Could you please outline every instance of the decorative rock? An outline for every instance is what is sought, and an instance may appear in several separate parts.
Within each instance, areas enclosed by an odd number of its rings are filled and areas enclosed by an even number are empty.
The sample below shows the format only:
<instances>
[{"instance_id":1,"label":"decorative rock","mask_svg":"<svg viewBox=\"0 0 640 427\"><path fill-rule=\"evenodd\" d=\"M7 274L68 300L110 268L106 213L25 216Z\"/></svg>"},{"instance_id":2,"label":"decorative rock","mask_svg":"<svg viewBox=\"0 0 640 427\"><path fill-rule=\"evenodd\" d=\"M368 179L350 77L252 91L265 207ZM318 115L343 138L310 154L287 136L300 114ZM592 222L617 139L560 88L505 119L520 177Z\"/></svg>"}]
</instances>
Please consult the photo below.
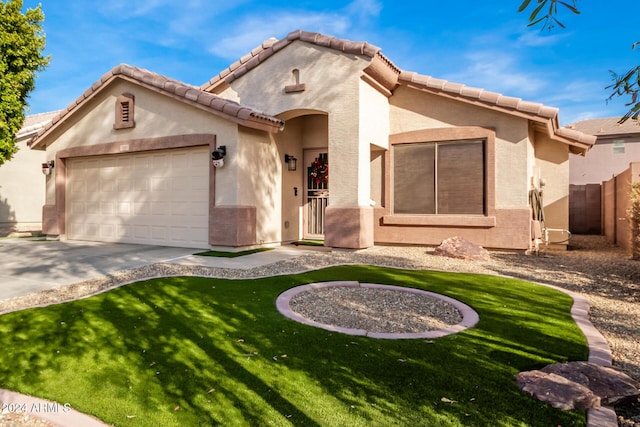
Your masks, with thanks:
<instances>
[{"instance_id":1,"label":"decorative rock","mask_svg":"<svg viewBox=\"0 0 640 427\"><path fill-rule=\"evenodd\" d=\"M481 246L469 242L461 237L457 236L446 239L435 249L434 254L458 259L471 260L485 261L490 259L489 252Z\"/></svg>"},{"instance_id":2,"label":"decorative rock","mask_svg":"<svg viewBox=\"0 0 640 427\"><path fill-rule=\"evenodd\" d=\"M613 406L637 400L640 393L639 388L640 384L627 375L612 368L600 366L587 362L577 361L565 363L549 365L540 370L547 373L559 375L569 380L582 385L588 388L595 394L601 398L601 402L603 406Z\"/></svg>"},{"instance_id":3,"label":"decorative rock","mask_svg":"<svg viewBox=\"0 0 640 427\"><path fill-rule=\"evenodd\" d=\"M522 372L516 375L516 381L521 390L542 401L548 403L554 407L563 410L586 410L591 408L600 406L600 398L585 386L576 383L556 374L534 370L532 371Z\"/></svg>"},{"instance_id":4,"label":"decorative rock","mask_svg":"<svg viewBox=\"0 0 640 427\"><path fill-rule=\"evenodd\" d=\"M557 408L565 410L578 409L584 410L602 405L607 406L614 406L638 399L640 392L638 388L640 384L627 375L612 368L600 366L592 363L579 361L548 365L542 369L519 373L515 377L519 387L525 392L540 400L548 403Z\"/></svg>"}]
</instances>

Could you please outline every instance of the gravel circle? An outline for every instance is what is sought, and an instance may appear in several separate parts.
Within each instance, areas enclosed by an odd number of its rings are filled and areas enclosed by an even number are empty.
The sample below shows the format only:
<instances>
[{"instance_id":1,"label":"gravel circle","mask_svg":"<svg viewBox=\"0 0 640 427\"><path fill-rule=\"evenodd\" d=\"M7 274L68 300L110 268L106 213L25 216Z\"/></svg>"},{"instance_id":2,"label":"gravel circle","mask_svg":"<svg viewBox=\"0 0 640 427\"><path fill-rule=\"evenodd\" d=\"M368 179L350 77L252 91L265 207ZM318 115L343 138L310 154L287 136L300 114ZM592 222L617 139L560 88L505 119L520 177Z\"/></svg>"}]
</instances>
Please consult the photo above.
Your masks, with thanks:
<instances>
[{"instance_id":1,"label":"gravel circle","mask_svg":"<svg viewBox=\"0 0 640 427\"><path fill-rule=\"evenodd\" d=\"M378 289L362 287L331 286L329 287L309 290L297 294L290 299L291 310L312 321L327 325L350 329L359 329L371 332L388 333L417 333L445 328L460 323L463 318L460 312L450 303L434 297L398 290Z\"/></svg>"}]
</instances>

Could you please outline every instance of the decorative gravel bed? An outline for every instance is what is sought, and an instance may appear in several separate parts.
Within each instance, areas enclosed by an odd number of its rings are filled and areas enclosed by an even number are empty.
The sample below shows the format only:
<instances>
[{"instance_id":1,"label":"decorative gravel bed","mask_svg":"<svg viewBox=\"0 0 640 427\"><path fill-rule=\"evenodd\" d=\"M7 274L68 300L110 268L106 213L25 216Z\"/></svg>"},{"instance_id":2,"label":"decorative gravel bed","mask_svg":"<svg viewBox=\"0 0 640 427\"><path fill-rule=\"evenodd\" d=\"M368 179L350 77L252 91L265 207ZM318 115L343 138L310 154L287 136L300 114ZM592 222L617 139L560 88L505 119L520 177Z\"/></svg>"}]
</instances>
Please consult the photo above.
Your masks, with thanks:
<instances>
[{"instance_id":1,"label":"decorative gravel bed","mask_svg":"<svg viewBox=\"0 0 640 427\"><path fill-rule=\"evenodd\" d=\"M447 302L430 296L394 290L354 287L334 286L309 290L295 295L290 301L290 306L293 311L315 322L350 329L359 329L371 332L390 333L416 333L444 328L462 322L462 316L458 310Z\"/></svg>"},{"instance_id":2,"label":"decorative gravel bed","mask_svg":"<svg viewBox=\"0 0 640 427\"><path fill-rule=\"evenodd\" d=\"M441 257L433 255L433 248L380 246L360 251L350 251L316 252L251 270L237 270L186 266L173 264L161 264L125 271L102 278L61 287L23 297L0 301L0 313L30 307L72 300L110 289L120 284L150 277L188 275L227 278L243 278L260 277L294 273L339 264L369 264L411 269L432 269L436 270L505 275L557 286L587 296L591 305L590 320L606 339L612 351L614 366L640 382L640 292L640 262L631 260L621 249L611 244L603 236L573 236L570 251L549 252L547 256L534 256L516 252L492 251L490 261L474 262ZM620 425L626 427L640 427L640 403L633 407L617 409Z\"/></svg>"}]
</instances>

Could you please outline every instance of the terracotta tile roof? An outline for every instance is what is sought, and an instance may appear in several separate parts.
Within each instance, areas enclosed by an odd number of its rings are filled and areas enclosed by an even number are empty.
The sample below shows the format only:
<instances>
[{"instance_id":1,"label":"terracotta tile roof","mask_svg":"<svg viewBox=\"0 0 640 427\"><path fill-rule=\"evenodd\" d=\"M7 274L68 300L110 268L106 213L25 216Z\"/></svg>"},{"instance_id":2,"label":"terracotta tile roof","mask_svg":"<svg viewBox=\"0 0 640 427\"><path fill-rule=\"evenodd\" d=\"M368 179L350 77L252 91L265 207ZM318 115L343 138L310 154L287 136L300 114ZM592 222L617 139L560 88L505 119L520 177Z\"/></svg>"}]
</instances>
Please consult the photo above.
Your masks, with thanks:
<instances>
[{"instance_id":1,"label":"terracotta tile roof","mask_svg":"<svg viewBox=\"0 0 640 427\"><path fill-rule=\"evenodd\" d=\"M505 96L499 93L487 91L480 88L469 87L463 84L455 83L425 75L423 75L413 72L407 72L403 71L399 77L400 84L437 93L496 108L505 110L509 112L521 112L528 116L535 116L545 119L550 119L555 118L558 114L558 109L553 107L549 107L539 103L525 101L519 98Z\"/></svg>"},{"instance_id":2,"label":"terracotta tile roof","mask_svg":"<svg viewBox=\"0 0 640 427\"><path fill-rule=\"evenodd\" d=\"M65 109L60 111L45 125L31 142L33 148L39 148L39 140L54 128L69 114L74 111L88 99L92 98L112 81L119 78L134 82L144 87L190 104L245 126L272 132L276 132L282 129L284 122L280 119L252 110L233 101L221 98L215 95L201 90L197 87L172 79L150 71L125 64L120 64L105 74Z\"/></svg>"},{"instance_id":3,"label":"terracotta tile roof","mask_svg":"<svg viewBox=\"0 0 640 427\"><path fill-rule=\"evenodd\" d=\"M34 136L42 129L50 123L53 118L60 112L58 111L52 111L54 112L49 112L37 114L26 116L22 128L17 132L16 137L19 139L29 138Z\"/></svg>"},{"instance_id":4,"label":"terracotta tile roof","mask_svg":"<svg viewBox=\"0 0 640 427\"><path fill-rule=\"evenodd\" d=\"M202 90L213 92L231 83L265 61L280 50L297 40L306 42L352 54L367 56L372 59L370 66L363 71L388 91L388 96L392 95L393 90L401 85L429 92L522 117L534 121L538 130L545 131L551 137L570 145L571 151L577 154L584 154L595 142L595 138L572 129L560 128L558 120L558 109L538 103L507 96L497 93L412 72L403 71L381 53L380 48L365 42L355 42L315 33L298 30L288 34L286 38L279 40L272 38L267 40L207 82L201 86Z\"/></svg>"},{"instance_id":5,"label":"terracotta tile roof","mask_svg":"<svg viewBox=\"0 0 640 427\"><path fill-rule=\"evenodd\" d=\"M611 117L607 118L590 119L572 123L566 127L581 132L598 137L616 136L625 135L635 135L640 136L640 122L630 119L621 124L618 123L621 117Z\"/></svg>"}]
</instances>

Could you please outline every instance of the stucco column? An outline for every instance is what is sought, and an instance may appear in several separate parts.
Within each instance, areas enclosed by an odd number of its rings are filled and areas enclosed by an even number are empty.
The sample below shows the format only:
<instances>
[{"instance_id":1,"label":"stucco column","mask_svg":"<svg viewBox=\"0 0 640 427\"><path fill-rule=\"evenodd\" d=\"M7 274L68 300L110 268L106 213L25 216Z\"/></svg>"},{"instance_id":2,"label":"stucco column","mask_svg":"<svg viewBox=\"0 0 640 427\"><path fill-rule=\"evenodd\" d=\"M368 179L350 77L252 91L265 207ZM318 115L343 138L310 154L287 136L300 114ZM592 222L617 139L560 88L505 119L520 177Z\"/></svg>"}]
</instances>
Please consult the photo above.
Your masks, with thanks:
<instances>
[{"instance_id":1,"label":"stucco column","mask_svg":"<svg viewBox=\"0 0 640 427\"><path fill-rule=\"evenodd\" d=\"M369 144L361 142L359 136L357 119L349 123L342 117L332 120L330 116L329 131L329 160L330 164L329 187L330 196L329 204L325 212L325 245L339 248L360 249L373 246L373 210L370 204L370 153Z\"/></svg>"}]
</instances>

